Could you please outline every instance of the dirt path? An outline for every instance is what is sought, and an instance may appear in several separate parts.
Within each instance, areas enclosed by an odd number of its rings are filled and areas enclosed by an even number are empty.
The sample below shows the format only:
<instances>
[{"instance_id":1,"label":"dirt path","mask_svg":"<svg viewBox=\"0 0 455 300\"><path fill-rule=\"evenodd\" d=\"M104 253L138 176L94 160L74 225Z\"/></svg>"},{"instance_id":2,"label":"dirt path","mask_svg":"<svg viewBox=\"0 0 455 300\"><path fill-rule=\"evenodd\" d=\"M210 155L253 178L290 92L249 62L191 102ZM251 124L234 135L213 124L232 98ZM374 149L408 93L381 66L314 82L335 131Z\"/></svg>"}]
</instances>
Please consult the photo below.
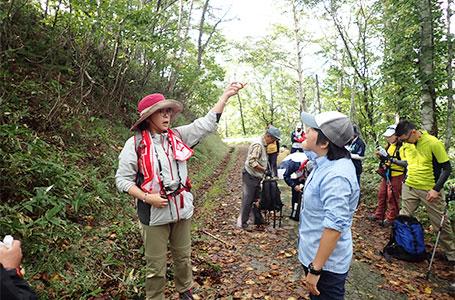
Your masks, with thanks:
<instances>
[{"instance_id":1,"label":"dirt path","mask_svg":"<svg viewBox=\"0 0 455 300\"><path fill-rule=\"evenodd\" d=\"M201 204L197 204L198 208L195 214L195 220L199 225L193 238L193 270L197 284L195 291L197 299L307 299L307 293L301 280L303 271L297 259L297 223L285 217L281 228L267 227L266 231L257 231L247 232L239 229L235 226L239 211L241 199L241 173L247 150L246 146L241 146L231 154L231 159L223 162L222 167L228 172L223 176L219 171L213 178L217 188L221 188L221 195L215 196L209 213L200 208ZM378 253L388 239L389 231L365 220L366 210L361 206L354 219L353 232L355 247L354 259L346 287L346 299L451 299L446 289L454 274L453 269L448 270L441 261L436 261L435 272L443 276L429 283L423 278L428 263L410 264L396 261L388 264ZM289 215L290 192L288 186L281 186L283 202L285 203L284 216ZM201 195L203 204L207 195Z\"/></svg>"}]
</instances>

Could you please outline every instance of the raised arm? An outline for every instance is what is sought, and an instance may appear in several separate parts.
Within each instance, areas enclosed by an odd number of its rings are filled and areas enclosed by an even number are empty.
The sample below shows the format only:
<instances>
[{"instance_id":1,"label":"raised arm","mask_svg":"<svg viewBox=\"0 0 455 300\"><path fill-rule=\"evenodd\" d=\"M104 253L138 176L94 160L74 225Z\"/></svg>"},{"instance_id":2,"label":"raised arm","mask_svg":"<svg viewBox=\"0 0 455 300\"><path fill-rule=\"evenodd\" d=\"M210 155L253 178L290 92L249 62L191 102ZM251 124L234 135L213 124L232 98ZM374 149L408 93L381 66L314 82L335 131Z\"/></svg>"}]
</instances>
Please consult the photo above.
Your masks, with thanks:
<instances>
[{"instance_id":1,"label":"raised arm","mask_svg":"<svg viewBox=\"0 0 455 300\"><path fill-rule=\"evenodd\" d=\"M215 104L211 110L212 111L218 114L220 114L223 112L224 108L228 101L230 97L231 97L237 94L237 93L247 84L238 82L234 82L228 85L228 86L223 93L216 104Z\"/></svg>"},{"instance_id":2,"label":"raised arm","mask_svg":"<svg viewBox=\"0 0 455 300\"><path fill-rule=\"evenodd\" d=\"M243 83L239 83L235 82L228 85L228 86L220 97L217 103L213 107L207 115L203 117L196 120L190 124L178 127L174 129L186 144L191 147L195 145L203 138L208 134L215 131L217 127L217 124L226 105L230 97L237 94L239 90L243 88L246 85Z\"/></svg>"}]
</instances>

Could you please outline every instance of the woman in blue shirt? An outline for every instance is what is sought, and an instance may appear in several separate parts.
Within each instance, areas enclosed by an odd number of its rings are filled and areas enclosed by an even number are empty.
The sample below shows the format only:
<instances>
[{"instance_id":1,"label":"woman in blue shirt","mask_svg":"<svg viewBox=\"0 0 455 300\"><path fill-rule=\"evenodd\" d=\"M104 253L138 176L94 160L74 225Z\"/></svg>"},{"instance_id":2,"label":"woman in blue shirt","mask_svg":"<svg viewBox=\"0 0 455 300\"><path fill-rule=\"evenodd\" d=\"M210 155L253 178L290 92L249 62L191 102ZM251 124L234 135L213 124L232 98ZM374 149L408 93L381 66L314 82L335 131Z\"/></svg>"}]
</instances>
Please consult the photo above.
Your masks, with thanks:
<instances>
[{"instance_id":1,"label":"woman in blue shirt","mask_svg":"<svg viewBox=\"0 0 455 300\"><path fill-rule=\"evenodd\" d=\"M355 168L351 160L349 151L344 147L352 138L353 134L352 124L347 116L338 112L325 112L314 116L304 112L301 116L303 123L307 125L306 138L303 144L304 150L313 152L316 156L313 162L313 169L306 182L304 190L302 208L300 215L298 256L306 272L306 285L310 292L310 299L344 299L344 288L345 282L352 258L352 241L351 228L353 215L357 206L359 195L359 186L357 181Z\"/></svg>"}]
</instances>

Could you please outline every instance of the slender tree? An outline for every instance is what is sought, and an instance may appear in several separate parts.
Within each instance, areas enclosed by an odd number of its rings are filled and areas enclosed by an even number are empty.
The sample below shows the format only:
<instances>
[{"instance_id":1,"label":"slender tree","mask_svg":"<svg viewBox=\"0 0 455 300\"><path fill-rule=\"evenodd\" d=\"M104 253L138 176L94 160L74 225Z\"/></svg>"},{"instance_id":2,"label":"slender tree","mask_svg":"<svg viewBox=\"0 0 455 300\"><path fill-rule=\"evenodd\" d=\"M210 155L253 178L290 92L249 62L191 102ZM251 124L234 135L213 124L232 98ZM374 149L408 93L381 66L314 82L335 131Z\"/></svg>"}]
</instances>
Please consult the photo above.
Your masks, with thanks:
<instances>
[{"instance_id":1,"label":"slender tree","mask_svg":"<svg viewBox=\"0 0 455 300\"><path fill-rule=\"evenodd\" d=\"M238 104L239 102L239 108L241 119L242 130L244 135L248 134L246 132L244 117L244 114L242 104L242 102L239 94L237 94Z\"/></svg>"},{"instance_id":2,"label":"slender tree","mask_svg":"<svg viewBox=\"0 0 455 300\"><path fill-rule=\"evenodd\" d=\"M297 6L298 4L296 0L291 0L293 17L293 25L295 49L296 61L297 65L296 66L297 78L298 76L297 87L298 99L300 106L300 112L306 111L306 106L304 92L303 79L302 56L302 50L300 32L299 19L298 8Z\"/></svg>"},{"instance_id":3,"label":"slender tree","mask_svg":"<svg viewBox=\"0 0 455 300\"><path fill-rule=\"evenodd\" d=\"M436 95L434 79L434 47L433 24L432 9L431 0L421 0L417 3L419 4L420 18L420 41L419 64L419 76L421 84L421 115L422 127L433 134L437 135L437 128L435 120L436 100Z\"/></svg>"},{"instance_id":4,"label":"slender tree","mask_svg":"<svg viewBox=\"0 0 455 300\"><path fill-rule=\"evenodd\" d=\"M447 54L448 58L447 65L447 118L446 125L445 146L447 151L451 145L452 132L453 128L452 122L453 120L453 74L452 70L453 58L453 35L450 28L451 26L451 19L453 12L451 7L453 3L453 0L448 0L446 13L447 17Z\"/></svg>"},{"instance_id":5,"label":"slender tree","mask_svg":"<svg viewBox=\"0 0 455 300\"><path fill-rule=\"evenodd\" d=\"M316 73L315 78L316 94L317 111L320 113L321 111L321 102L320 91L318 75Z\"/></svg>"},{"instance_id":6,"label":"slender tree","mask_svg":"<svg viewBox=\"0 0 455 300\"><path fill-rule=\"evenodd\" d=\"M373 129L376 121L375 104L375 99L372 86L371 84L372 80L370 76L372 72L370 64L372 63L373 59L372 53L369 49L368 36L372 20L374 17L375 9L368 10L363 2L359 3L355 14L356 18L355 24L358 30L357 41L355 43L349 35L348 31L343 25L338 14L338 5L331 0L330 6L326 5L324 6L327 12L331 17L344 47L349 65L352 69L359 80L362 90L360 97L364 110L359 112L363 114L363 118L369 126L365 130L371 138L375 137Z\"/></svg>"}]
</instances>

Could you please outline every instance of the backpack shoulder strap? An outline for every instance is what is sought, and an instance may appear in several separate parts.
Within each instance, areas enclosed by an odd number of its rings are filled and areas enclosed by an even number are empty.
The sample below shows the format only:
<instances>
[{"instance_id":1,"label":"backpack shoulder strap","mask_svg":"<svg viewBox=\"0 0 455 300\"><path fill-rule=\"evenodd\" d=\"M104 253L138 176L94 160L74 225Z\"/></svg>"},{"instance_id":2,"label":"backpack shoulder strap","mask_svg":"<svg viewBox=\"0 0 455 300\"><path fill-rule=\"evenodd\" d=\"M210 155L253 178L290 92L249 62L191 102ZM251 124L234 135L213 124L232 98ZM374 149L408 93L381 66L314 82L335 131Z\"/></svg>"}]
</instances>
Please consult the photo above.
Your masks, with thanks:
<instances>
[{"instance_id":1,"label":"backpack shoulder strap","mask_svg":"<svg viewBox=\"0 0 455 300\"><path fill-rule=\"evenodd\" d=\"M395 151L394 156L396 155L397 159L400 160L401 160L401 158L400 151L399 151L402 145L401 143L397 143L396 146L396 147Z\"/></svg>"}]
</instances>

